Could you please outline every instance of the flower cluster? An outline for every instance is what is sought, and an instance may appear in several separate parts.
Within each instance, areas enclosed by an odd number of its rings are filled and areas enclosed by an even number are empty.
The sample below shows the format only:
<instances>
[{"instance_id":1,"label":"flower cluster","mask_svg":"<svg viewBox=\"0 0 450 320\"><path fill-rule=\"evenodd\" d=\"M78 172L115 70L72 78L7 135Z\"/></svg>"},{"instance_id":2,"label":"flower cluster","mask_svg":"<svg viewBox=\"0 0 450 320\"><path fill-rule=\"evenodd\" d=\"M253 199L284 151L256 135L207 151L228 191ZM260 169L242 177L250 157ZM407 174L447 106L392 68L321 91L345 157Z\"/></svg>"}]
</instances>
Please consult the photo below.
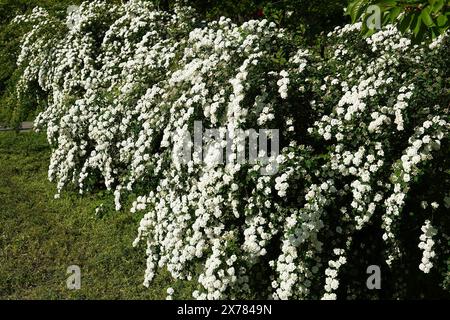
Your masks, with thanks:
<instances>
[{"instance_id":1,"label":"flower cluster","mask_svg":"<svg viewBox=\"0 0 450 320\"><path fill-rule=\"evenodd\" d=\"M280 73L281 78L277 83L277 84L279 87L279 91L281 98L286 99L288 96L288 86L290 82L288 73L284 70L283 69Z\"/></svg>"},{"instance_id":2,"label":"flower cluster","mask_svg":"<svg viewBox=\"0 0 450 320\"><path fill-rule=\"evenodd\" d=\"M346 263L346 258L344 255L345 250L337 248L333 250L334 254L339 258L336 260L330 260L328 268L325 271L326 278L325 285L325 292L326 292L322 298L324 300L336 300L336 295L333 291L337 290L339 286L339 282L337 278L340 267Z\"/></svg>"},{"instance_id":3,"label":"flower cluster","mask_svg":"<svg viewBox=\"0 0 450 320\"><path fill-rule=\"evenodd\" d=\"M433 249L434 242L432 238L436 235L437 231L431 225L430 221L426 220L424 225L421 228L423 233L420 237L421 241L418 246L422 251L423 249L423 254L421 262L419 266L420 270L425 273L429 273L434 264L429 260L435 257L435 253Z\"/></svg>"}]
</instances>

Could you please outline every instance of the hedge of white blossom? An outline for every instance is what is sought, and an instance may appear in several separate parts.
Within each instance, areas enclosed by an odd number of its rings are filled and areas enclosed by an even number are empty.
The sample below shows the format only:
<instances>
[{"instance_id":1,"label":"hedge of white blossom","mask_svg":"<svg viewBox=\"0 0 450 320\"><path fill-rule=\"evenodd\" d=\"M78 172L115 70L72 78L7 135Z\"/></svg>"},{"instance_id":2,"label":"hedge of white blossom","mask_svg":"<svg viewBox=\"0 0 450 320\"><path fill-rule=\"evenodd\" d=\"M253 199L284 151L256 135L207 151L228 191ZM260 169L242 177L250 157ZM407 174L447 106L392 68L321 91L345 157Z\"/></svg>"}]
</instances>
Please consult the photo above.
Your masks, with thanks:
<instances>
[{"instance_id":1,"label":"hedge of white blossom","mask_svg":"<svg viewBox=\"0 0 450 320\"><path fill-rule=\"evenodd\" d=\"M180 6L172 13L159 11L146 1L134 0L118 6L98 1L86 2L63 22L36 8L31 15L17 17L15 23L30 23L33 29L24 37L18 64L23 72L17 91L19 96L36 92L47 95L46 107L35 120L36 128L46 130L52 150L48 178L57 183L57 197L67 186L76 187L82 195L100 184L115 194L116 209L120 211L125 195L138 194L130 211L142 216L135 244L144 243L147 247L147 265L143 284L149 287L159 269L166 268L176 280L195 280L199 286L191 295L198 299L248 298L313 299L407 297L414 281L442 283L448 271L446 263L449 256L449 199L448 142L450 126L449 111L449 37L445 34L430 44L414 45L391 25L366 39L360 37L358 24L346 26L329 34L325 57L308 48L300 48L292 43L290 33L265 20L247 22L237 25L224 18L214 22L199 21L191 8ZM207 163L196 157L188 163L181 163L177 154L184 135L193 131L194 121L201 121L205 127L234 129L267 128L280 129L280 155L271 159L279 167L276 175L260 175L261 164ZM383 291L371 291L366 287L367 269L371 265L380 265ZM178 294L170 288L169 298Z\"/></svg>"}]
</instances>

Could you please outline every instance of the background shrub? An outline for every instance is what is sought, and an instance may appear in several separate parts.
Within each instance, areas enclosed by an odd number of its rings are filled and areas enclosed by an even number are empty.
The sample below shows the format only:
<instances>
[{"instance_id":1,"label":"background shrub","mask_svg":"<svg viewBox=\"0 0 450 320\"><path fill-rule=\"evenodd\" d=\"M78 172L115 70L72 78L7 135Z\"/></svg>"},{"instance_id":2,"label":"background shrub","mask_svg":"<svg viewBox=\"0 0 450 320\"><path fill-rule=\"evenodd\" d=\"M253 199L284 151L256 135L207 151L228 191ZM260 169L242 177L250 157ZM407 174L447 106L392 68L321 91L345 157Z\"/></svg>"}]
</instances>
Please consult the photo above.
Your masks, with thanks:
<instances>
[{"instance_id":1,"label":"background shrub","mask_svg":"<svg viewBox=\"0 0 450 320\"><path fill-rule=\"evenodd\" d=\"M16 16L21 14L30 13L32 9L38 6L46 9L52 15L63 19L67 13L67 9L69 5L79 5L84 0L2 0L0 3L0 107L0 124L6 125L14 127L18 127L22 121L34 119L38 112L45 107L45 102L34 97L18 101L16 97L15 89L20 72L15 70L17 70L16 60L20 50L20 43L22 38L30 29L31 25L25 25L11 24L12 19ZM111 3L120 2L120 0L112 0Z\"/></svg>"}]
</instances>

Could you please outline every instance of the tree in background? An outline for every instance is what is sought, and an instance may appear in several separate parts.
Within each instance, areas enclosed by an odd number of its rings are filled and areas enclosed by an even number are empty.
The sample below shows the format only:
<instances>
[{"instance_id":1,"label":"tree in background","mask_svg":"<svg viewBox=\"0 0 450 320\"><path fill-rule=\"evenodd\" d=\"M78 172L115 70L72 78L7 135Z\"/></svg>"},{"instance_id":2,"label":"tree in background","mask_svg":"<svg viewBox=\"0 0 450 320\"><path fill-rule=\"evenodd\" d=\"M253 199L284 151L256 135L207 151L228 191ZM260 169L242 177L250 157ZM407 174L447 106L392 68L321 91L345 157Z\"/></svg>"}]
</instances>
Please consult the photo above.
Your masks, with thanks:
<instances>
[{"instance_id":1,"label":"tree in background","mask_svg":"<svg viewBox=\"0 0 450 320\"><path fill-rule=\"evenodd\" d=\"M239 1L227 0L192 0L185 3L192 6L207 20L213 20L223 16L230 17L233 21L241 23L247 20L264 17L279 24L280 26L288 29L297 31L303 35L309 42L313 42L322 31L329 31L335 27L350 21L344 15L344 10L347 4L346 1L336 0L325 1L319 0L243 0ZM162 8L171 8L177 0L154 0Z\"/></svg>"}]
</instances>

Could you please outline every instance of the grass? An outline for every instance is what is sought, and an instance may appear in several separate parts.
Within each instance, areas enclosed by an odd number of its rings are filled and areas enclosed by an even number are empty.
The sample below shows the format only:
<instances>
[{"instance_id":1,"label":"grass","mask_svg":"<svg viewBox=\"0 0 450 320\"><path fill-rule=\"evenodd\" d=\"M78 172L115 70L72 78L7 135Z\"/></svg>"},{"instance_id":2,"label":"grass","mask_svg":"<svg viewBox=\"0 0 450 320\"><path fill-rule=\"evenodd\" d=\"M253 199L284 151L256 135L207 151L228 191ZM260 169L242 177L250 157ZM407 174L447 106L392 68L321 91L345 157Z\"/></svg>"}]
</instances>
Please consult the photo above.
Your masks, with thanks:
<instances>
[{"instance_id":1,"label":"grass","mask_svg":"<svg viewBox=\"0 0 450 320\"><path fill-rule=\"evenodd\" d=\"M50 151L44 135L31 132L13 133L3 131L0 135L0 299L165 299L167 287L172 286L175 290L174 299L189 299L193 283L178 282L174 284L169 274L165 271L160 271L149 289L142 285L145 268L145 247L132 248L132 243L137 233L137 229L141 217L130 213L127 209L117 212L109 210L101 216L95 216L95 208L101 204L112 200L110 195L95 194L81 196L74 192L64 192L60 199L54 200L55 185L47 180L47 173ZM69 265L78 265L81 269L81 290L67 290L66 280L71 274L65 274Z\"/></svg>"}]
</instances>

